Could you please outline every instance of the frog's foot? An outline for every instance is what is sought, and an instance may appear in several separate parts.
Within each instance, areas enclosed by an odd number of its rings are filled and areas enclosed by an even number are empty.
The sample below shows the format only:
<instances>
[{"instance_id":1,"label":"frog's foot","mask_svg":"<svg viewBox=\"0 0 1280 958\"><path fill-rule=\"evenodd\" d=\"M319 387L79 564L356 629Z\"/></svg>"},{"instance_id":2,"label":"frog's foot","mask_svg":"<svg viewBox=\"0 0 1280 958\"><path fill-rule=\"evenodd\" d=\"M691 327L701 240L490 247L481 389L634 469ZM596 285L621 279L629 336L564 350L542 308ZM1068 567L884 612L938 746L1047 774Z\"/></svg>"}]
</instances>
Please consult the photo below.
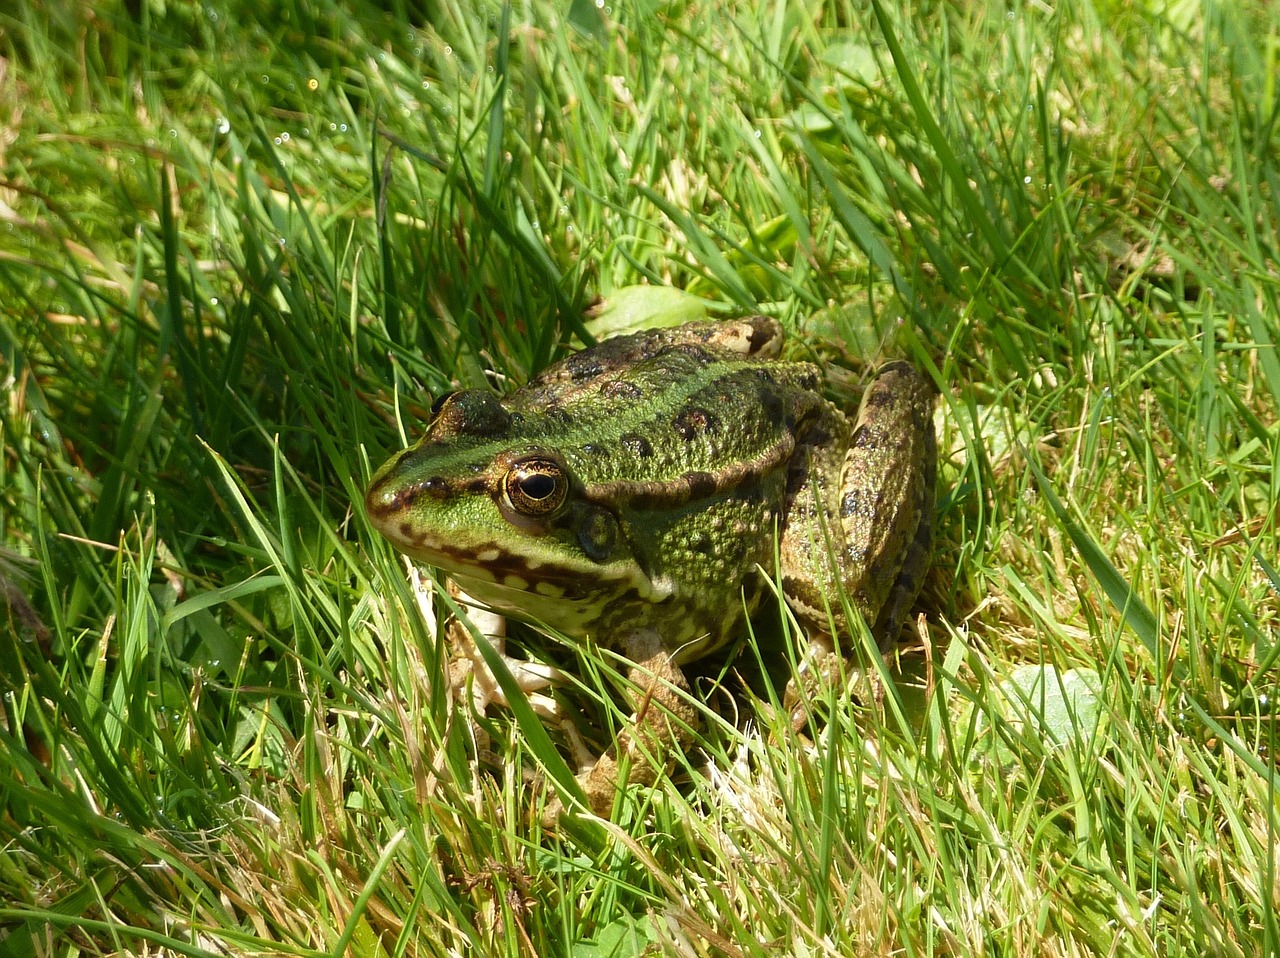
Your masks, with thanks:
<instances>
[{"instance_id":1,"label":"frog's foot","mask_svg":"<svg viewBox=\"0 0 1280 958\"><path fill-rule=\"evenodd\" d=\"M783 699L783 705L789 715L792 729L797 732L802 731L808 723L814 711L814 704L825 701L830 692L854 689L856 698L866 701L865 691L871 697L879 699L883 693L877 669L860 668L839 654L828 635L811 636L809 644L795 674L788 682Z\"/></svg>"},{"instance_id":2,"label":"frog's foot","mask_svg":"<svg viewBox=\"0 0 1280 958\"><path fill-rule=\"evenodd\" d=\"M484 713L492 703L508 708L511 704L476 642L475 635L461 622L453 621L449 627L449 643L453 651L449 665L449 687L461 696L470 691L471 703L477 712ZM507 654L506 628L494 631L475 621L475 613L468 612L467 616L497 653L538 717L557 722L560 718L556 699L538 691L565 679L563 672L542 662L532 662L524 658L513 658Z\"/></svg>"},{"instance_id":3,"label":"frog's foot","mask_svg":"<svg viewBox=\"0 0 1280 958\"><path fill-rule=\"evenodd\" d=\"M826 690L839 686L846 673L845 661L835 649L829 636L815 633L810 638L808 645L794 675L788 682L783 697L783 707L790 716L792 728L798 732L806 725L811 711L810 702L823 696Z\"/></svg>"},{"instance_id":4,"label":"frog's foot","mask_svg":"<svg viewBox=\"0 0 1280 958\"><path fill-rule=\"evenodd\" d=\"M698 722L696 711L688 700L689 684L656 632L645 629L624 643L631 663L627 676L634 688L635 710L614 745L577 776L591 812L600 817L609 817L619 787L632 782L647 785L655 784L661 768L669 764L673 748L686 749ZM565 810L558 796L548 803L543 815L543 825L552 826ZM587 751L575 733L566 728L566 735L577 758Z\"/></svg>"},{"instance_id":5,"label":"frog's foot","mask_svg":"<svg viewBox=\"0 0 1280 958\"><path fill-rule=\"evenodd\" d=\"M593 755L583 742L577 730L565 725L563 729L571 752L578 767L583 769L576 777L579 786L585 794L587 808L592 814L602 818L608 818L612 810L620 777L614 748L601 755ZM553 830L567 810L560 795L551 795L543 809L541 819L544 829ZM628 776L628 780L640 781L644 776Z\"/></svg>"},{"instance_id":6,"label":"frog's foot","mask_svg":"<svg viewBox=\"0 0 1280 958\"><path fill-rule=\"evenodd\" d=\"M560 670L542 663L512 658L505 653L506 619L478 603L450 581L447 587L451 597L465 612L476 632L486 637L540 717L553 721L559 721L557 702L550 696L538 694L540 690L564 679ZM445 632L450 651L447 677L450 689L461 699L469 693L474 709L483 715L491 703L509 707L509 703L496 677L485 660L469 627L455 618L450 620ZM436 590L432 580L424 579L416 565L406 557L405 561L412 594L429 632L438 639L433 625L438 621L435 608Z\"/></svg>"}]
</instances>

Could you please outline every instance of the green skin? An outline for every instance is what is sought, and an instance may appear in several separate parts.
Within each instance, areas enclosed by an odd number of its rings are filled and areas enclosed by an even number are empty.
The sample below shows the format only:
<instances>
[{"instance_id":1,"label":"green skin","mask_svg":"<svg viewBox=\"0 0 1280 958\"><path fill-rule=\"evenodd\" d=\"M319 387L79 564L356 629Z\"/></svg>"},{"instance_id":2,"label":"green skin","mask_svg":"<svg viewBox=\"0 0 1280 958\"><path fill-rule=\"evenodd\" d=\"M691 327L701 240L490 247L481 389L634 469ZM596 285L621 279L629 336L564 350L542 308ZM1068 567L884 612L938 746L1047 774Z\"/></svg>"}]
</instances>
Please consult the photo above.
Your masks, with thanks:
<instances>
[{"instance_id":1,"label":"green skin","mask_svg":"<svg viewBox=\"0 0 1280 958\"><path fill-rule=\"evenodd\" d=\"M495 608L619 650L636 666L631 671L646 707L620 748L661 748L686 738L692 712L676 690L687 687L678 667L722 645L759 602L769 578L779 573L787 599L806 626L819 633L850 628L833 599L842 587L883 646L893 641L917 593L930 553L936 457L931 388L909 363L888 363L867 388L854 424L822 396L822 374L809 363L777 361L784 335L775 320L757 317L725 323L702 322L619 337L568 357L501 401L483 389L456 392L441 402L423 438L379 468L366 494L366 510L374 526L403 553L446 572L471 596ZM593 810L606 813L616 786L616 763L607 755L584 780Z\"/></svg>"}]
</instances>

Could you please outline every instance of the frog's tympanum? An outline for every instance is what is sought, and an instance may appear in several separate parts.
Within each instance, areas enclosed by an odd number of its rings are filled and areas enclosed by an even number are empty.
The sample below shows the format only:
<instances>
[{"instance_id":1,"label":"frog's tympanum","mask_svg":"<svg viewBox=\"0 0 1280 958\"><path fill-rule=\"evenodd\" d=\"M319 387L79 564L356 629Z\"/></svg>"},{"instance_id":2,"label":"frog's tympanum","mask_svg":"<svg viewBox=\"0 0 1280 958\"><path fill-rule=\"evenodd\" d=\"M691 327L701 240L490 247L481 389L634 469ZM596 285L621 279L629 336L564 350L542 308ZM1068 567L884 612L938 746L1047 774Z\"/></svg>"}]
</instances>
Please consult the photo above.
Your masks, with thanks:
<instances>
[{"instance_id":1,"label":"frog's tympanum","mask_svg":"<svg viewBox=\"0 0 1280 958\"><path fill-rule=\"evenodd\" d=\"M842 589L883 647L893 642L919 590L931 547L936 461L932 389L912 365L898 360L884 365L866 389L853 422L823 396L821 371L809 363L779 361L782 327L772 319L757 317L732 322L702 322L619 337L569 356L502 400L484 390L460 390L439 401L425 437L378 469L366 497L371 522L402 552L448 573L466 593L485 604L620 651L630 661L638 714L620 742L583 779L593 810L607 814L618 780L618 755L641 748L658 753L685 741L693 721L681 665L715 650L734 635L775 576L799 620L818 635L848 629L839 596ZM636 761L633 779L652 763Z\"/></svg>"}]
</instances>

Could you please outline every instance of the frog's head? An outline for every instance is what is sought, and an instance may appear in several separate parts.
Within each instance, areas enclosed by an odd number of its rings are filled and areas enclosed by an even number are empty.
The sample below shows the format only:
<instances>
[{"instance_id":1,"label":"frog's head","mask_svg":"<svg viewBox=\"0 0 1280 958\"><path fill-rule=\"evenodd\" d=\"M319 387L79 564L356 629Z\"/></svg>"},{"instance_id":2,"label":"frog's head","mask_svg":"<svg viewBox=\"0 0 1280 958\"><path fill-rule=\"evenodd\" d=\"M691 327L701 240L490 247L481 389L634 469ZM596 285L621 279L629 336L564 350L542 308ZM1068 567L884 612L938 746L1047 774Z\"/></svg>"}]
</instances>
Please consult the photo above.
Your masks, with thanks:
<instances>
[{"instance_id":1,"label":"frog's head","mask_svg":"<svg viewBox=\"0 0 1280 958\"><path fill-rule=\"evenodd\" d=\"M596 611L595 605L630 588L644 599L659 600L661 590L639 568L616 514L604 505L588 498L584 484L560 452L528 438L528 426L485 390L470 390L453 393L438 404L430 427L419 442L390 459L375 473L365 497L366 512L373 526L404 554L449 573L470 594L504 611L521 609L569 633Z\"/></svg>"}]
</instances>

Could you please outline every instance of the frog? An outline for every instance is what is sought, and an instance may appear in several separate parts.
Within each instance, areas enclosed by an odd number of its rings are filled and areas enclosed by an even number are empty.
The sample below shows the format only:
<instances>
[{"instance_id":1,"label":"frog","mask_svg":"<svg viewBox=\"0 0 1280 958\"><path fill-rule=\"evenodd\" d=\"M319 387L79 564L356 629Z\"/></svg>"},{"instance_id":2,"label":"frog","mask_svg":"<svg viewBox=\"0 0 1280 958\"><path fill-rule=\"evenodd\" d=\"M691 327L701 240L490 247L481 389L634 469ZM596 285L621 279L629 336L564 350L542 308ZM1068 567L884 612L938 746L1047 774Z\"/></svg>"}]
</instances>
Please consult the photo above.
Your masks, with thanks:
<instances>
[{"instance_id":1,"label":"frog","mask_svg":"<svg viewBox=\"0 0 1280 958\"><path fill-rule=\"evenodd\" d=\"M893 646L920 590L932 551L937 453L933 411L937 392L916 366L902 359L885 362L869 382L852 417L826 395L824 372L816 363L783 358L784 329L774 317L755 316L732 320L701 320L617 336L570 354L501 399L488 389L461 389L439 398L423 436L380 466L368 484L364 506L371 525L407 557L442 571L474 601L577 641L616 651L625 661L634 712L612 746L579 776L591 812L607 817L620 784L655 780L663 762L640 759L687 747L698 724L683 667L729 644L776 584L813 644L808 664L818 673L835 652L831 636L854 632L859 617L882 651Z\"/></svg>"}]
</instances>

